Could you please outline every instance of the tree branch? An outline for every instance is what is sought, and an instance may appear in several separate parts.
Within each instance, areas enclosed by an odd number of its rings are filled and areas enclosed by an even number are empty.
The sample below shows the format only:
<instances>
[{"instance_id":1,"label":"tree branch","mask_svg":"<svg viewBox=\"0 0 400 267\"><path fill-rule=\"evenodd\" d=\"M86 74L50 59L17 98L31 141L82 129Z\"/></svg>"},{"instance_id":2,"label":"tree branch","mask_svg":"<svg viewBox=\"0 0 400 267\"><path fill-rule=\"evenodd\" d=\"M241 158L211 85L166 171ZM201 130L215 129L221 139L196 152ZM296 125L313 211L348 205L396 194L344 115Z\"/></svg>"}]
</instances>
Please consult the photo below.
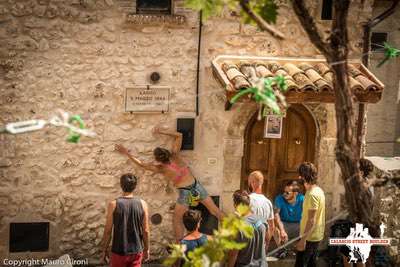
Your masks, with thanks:
<instances>
[{"instance_id":1,"label":"tree branch","mask_svg":"<svg viewBox=\"0 0 400 267\"><path fill-rule=\"evenodd\" d=\"M379 178L375 177L373 178L368 181L368 185L375 187L381 187L386 185L389 180L389 178L387 177Z\"/></svg>"},{"instance_id":2,"label":"tree branch","mask_svg":"<svg viewBox=\"0 0 400 267\"><path fill-rule=\"evenodd\" d=\"M296 15L311 41L324 56L329 60L331 57L332 53L327 43L323 41L323 39L319 32L314 20L307 9L303 0L291 0L294 11L295 11Z\"/></svg>"},{"instance_id":3,"label":"tree branch","mask_svg":"<svg viewBox=\"0 0 400 267\"><path fill-rule=\"evenodd\" d=\"M330 38L330 45L332 50L340 53L339 57L341 56L347 59L348 49L348 44L347 21L348 13L350 2L350 0L341 0L337 1L334 1L333 5L334 9L334 12L332 24L332 30Z\"/></svg>"},{"instance_id":4,"label":"tree branch","mask_svg":"<svg viewBox=\"0 0 400 267\"><path fill-rule=\"evenodd\" d=\"M257 14L253 11L249 5L248 0L240 0L239 2L241 7L246 14L257 23L257 24L261 29L266 31L268 32L275 37L281 39L285 39L285 38L284 34L275 28L275 27L268 23Z\"/></svg>"}]
</instances>

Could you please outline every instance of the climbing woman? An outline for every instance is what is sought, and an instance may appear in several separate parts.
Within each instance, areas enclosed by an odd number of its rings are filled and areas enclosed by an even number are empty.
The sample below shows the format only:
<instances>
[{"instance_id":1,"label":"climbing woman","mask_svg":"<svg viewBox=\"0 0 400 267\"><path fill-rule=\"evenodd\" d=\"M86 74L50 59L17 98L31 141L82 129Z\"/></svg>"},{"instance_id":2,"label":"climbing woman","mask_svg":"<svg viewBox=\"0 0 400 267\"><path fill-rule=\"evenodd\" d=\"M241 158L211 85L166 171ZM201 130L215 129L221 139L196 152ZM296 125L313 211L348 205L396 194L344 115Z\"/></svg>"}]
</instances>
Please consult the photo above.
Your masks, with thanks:
<instances>
[{"instance_id":1,"label":"climbing woman","mask_svg":"<svg viewBox=\"0 0 400 267\"><path fill-rule=\"evenodd\" d=\"M154 173L161 173L171 181L178 190L179 194L175 208L173 225L174 223L175 237L178 244L184 235L184 228L182 219L183 215L188 209L191 206L197 206L200 202L208 209L210 213L217 217L218 219L222 219L224 215L215 204L205 189L201 184L192 174L189 168L182 159L179 154L182 143L182 133L176 132L164 131L157 127L152 131L156 134L160 134L173 137L174 141L171 151L158 147L153 150L154 157L156 162L149 163L145 163L131 155L127 149L121 145L115 145L115 149L122 154L127 156L132 162L146 170L152 171Z\"/></svg>"}]
</instances>

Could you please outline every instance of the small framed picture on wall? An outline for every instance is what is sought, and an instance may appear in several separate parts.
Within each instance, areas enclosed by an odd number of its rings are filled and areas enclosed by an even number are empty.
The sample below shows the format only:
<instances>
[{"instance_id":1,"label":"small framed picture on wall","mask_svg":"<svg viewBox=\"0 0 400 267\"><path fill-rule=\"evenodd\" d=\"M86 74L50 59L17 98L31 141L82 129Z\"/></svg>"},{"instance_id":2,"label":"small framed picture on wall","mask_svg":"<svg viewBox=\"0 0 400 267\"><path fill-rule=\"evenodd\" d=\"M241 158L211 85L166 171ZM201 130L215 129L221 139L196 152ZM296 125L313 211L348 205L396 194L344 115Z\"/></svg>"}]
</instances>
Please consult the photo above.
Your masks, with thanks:
<instances>
[{"instance_id":1,"label":"small framed picture on wall","mask_svg":"<svg viewBox=\"0 0 400 267\"><path fill-rule=\"evenodd\" d=\"M265 118L264 134L264 138L281 138L282 132L283 121L283 117L279 115L267 115Z\"/></svg>"}]
</instances>

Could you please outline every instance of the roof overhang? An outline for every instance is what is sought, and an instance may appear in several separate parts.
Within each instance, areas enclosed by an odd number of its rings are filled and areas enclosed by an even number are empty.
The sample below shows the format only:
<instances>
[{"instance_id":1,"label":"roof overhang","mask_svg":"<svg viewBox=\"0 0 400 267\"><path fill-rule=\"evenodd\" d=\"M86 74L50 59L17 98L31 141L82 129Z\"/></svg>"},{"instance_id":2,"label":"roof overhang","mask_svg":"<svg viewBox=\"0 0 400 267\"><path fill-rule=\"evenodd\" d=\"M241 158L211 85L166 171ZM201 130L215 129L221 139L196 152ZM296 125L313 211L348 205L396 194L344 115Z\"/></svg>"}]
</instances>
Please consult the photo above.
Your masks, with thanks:
<instances>
[{"instance_id":1,"label":"roof overhang","mask_svg":"<svg viewBox=\"0 0 400 267\"><path fill-rule=\"evenodd\" d=\"M285 93L287 103L314 103L318 102L327 103L335 103L335 96L333 88L333 72L329 67L326 60L317 58L262 57L240 56L221 55L212 60L213 72L226 91L228 101L241 89L249 87L253 85L254 78L267 77L278 75L283 75L286 79L288 85L288 89ZM365 103L377 103L381 98L384 86L359 60L348 60L350 81L349 85L358 102ZM243 98L246 102L250 98Z\"/></svg>"}]
</instances>

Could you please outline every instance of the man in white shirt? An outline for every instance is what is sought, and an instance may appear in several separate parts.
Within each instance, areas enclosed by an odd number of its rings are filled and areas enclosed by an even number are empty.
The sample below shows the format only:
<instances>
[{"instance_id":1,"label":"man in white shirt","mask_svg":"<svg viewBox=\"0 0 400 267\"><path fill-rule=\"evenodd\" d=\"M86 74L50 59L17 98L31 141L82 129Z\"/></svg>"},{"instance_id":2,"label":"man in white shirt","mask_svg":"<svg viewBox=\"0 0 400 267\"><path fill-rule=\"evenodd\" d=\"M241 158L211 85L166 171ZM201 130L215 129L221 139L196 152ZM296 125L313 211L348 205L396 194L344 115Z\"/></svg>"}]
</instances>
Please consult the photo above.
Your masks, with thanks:
<instances>
[{"instance_id":1,"label":"man in white shirt","mask_svg":"<svg viewBox=\"0 0 400 267\"><path fill-rule=\"evenodd\" d=\"M262 194L262 187L264 180L263 174L259 171L253 171L248 178L248 186L251 191L250 198L250 206L252 213L262 218L268 225L268 230L266 236L266 250L268 250L269 241L273 235L274 231L274 214L272 202Z\"/></svg>"}]
</instances>

